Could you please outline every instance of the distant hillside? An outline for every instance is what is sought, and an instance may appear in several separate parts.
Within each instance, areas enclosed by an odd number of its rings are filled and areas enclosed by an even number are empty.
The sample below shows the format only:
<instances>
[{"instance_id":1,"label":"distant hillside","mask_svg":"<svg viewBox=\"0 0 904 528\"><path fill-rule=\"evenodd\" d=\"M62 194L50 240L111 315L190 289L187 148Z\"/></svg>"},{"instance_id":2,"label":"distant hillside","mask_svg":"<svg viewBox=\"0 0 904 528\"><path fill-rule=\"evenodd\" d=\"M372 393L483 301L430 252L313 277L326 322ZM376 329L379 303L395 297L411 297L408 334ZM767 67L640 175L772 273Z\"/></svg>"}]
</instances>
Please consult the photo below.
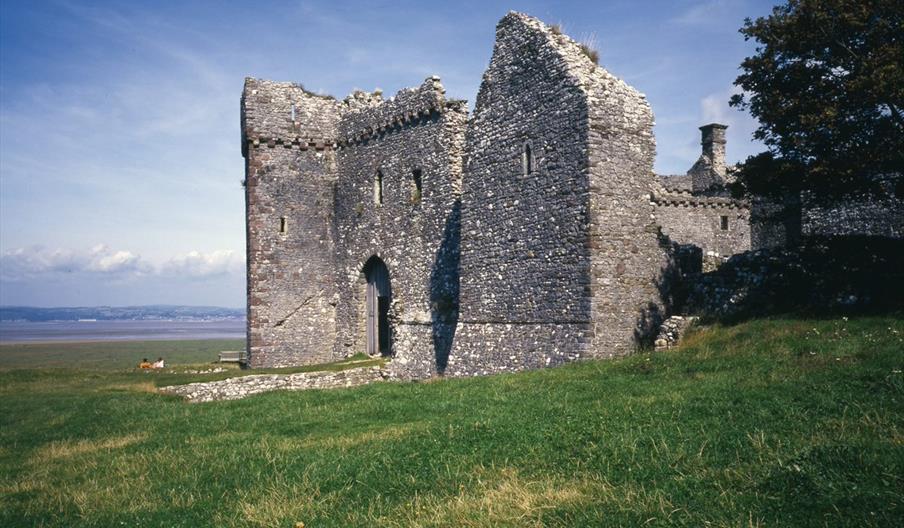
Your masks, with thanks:
<instances>
[{"instance_id":1,"label":"distant hillside","mask_svg":"<svg viewBox=\"0 0 904 528\"><path fill-rule=\"evenodd\" d=\"M150 305L142 306L112 307L108 306L90 307L65 307L47 308L20 306L0 306L0 321L27 321L31 322L52 321L74 321L87 319L106 320L217 320L242 319L246 316L244 309L203 306Z\"/></svg>"}]
</instances>

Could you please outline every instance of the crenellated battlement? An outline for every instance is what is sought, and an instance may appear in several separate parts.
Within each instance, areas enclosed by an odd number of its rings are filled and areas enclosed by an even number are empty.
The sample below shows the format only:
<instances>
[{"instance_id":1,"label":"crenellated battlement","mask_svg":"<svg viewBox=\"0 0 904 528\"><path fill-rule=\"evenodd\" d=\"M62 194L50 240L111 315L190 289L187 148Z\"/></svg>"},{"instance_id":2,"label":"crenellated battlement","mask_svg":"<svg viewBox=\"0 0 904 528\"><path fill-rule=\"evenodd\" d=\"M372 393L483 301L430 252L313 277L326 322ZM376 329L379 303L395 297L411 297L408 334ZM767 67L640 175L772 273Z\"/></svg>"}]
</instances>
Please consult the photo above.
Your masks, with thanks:
<instances>
[{"instance_id":1,"label":"crenellated battlement","mask_svg":"<svg viewBox=\"0 0 904 528\"><path fill-rule=\"evenodd\" d=\"M404 126L409 126L442 112L445 106L445 90L436 75L426 79L419 87L403 89L389 100L362 105L351 105L347 103L349 110L343 114L339 127L339 135L342 143L358 142Z\"/></svg>"},{"instance_id":2,"label":"crenellated battlement","mask_svg":"<svg viewBox=\"0 0 904 528\"><path fill-rule=\"evenodd\" d=\"M685 191L669 191L663 188L659 188L654 190L651 194L651 201L657 205L662 206L696 207L705 208L722 208L749 209L750 205L748 201L736 199L725 196L714 196L700 195Z\"/></svg>"},{"instance_id":3,"label":"crenellated battlement","mask_svg":"<svg viewBox=\"0 0 904 528\"><path fill-rule=\"evenodd\" d=\"M242 99L242 145L244 155L249 147L281 147L303 151L310 150L322 151L365 142L413 126L436 120L445 112L467 113L467 103L463 100L447 100L439 76L430 76L419 87L402 89L390 99L384 100L380 89L373 92L355 91L340 102L333 97L311 93L297 83L277 82L247 78Z\"/></svg>"}]
</instances>

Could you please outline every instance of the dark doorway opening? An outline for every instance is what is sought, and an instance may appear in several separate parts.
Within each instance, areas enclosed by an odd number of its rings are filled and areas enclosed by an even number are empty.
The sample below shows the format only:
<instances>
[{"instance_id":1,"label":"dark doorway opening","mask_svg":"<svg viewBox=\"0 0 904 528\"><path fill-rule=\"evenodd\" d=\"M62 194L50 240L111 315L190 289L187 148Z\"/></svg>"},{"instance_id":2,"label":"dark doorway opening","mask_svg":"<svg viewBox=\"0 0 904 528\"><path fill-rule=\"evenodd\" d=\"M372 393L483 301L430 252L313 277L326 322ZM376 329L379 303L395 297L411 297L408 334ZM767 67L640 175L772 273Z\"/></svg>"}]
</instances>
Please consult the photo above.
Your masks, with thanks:
<instances>
[{"instance_id":1,"label":"dark doorway opening","mask_svg":"<svg viewBox=\"0 0 904 528\"><path fill-rule=\"evenodd\" d=\"M389 319L389 309L391 302L391 289L388 269L381 259L375 256L369 259L363 268L367 282L365 299L366 307L366 352L370 355L389 355L391 351L391 329Z\"/></svg>"}]
</instances>

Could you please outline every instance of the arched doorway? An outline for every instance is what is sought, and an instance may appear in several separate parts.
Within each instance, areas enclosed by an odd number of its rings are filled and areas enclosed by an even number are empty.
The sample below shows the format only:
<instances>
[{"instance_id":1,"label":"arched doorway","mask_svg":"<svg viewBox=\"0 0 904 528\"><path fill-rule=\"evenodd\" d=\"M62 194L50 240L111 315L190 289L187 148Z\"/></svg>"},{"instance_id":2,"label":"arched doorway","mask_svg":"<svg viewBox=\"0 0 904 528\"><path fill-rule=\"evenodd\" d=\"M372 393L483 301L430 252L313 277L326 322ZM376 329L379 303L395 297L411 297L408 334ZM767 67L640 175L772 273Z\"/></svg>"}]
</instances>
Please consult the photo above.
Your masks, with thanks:
<instances>
[{"instance_id":1,"label":"arched doorway","mask_svg":"<svg viewBox=\"0 0 904 528\"><path fill-rule=\"evenodd\" d=\"M364 267L364 272L367 282L365 299L366 325L366 352L370 355L390 355L390 341L389 308L391 300L391 289L388 269L383 261L374 255L367 262Z\"/></svg>"}]
</instances>

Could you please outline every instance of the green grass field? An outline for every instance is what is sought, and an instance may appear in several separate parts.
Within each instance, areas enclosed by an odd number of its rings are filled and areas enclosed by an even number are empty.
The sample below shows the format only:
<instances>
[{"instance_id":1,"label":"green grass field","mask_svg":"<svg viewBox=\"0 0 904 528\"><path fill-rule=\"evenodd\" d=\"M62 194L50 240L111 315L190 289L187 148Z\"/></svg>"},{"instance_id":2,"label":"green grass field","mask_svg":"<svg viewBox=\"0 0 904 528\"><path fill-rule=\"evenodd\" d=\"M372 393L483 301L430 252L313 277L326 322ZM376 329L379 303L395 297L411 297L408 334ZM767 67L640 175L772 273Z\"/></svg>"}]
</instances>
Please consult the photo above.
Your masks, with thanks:
<instances>
[{"instance_id":1,"label":"green grass field","mask_svg":"<svg viewBox=\"0 0 904 528\"><path fill-rule=\"evenodd\" d=\"M21 369L0 371L0 526L220 526L344 527L357 526L901 526L904 515L904 321L900 316L833 320L765 319L698 332L678 351L639 354L622 360L588 362L523 374L417 383L387 383L342 390L268 393L243 400L192 405L154 392L155 385L206 378L199 375L92 369Z\"/></svg>"},{"instance_id":2,"label":"green grass field","mask_svg":"<svg viewBox=\"0 0 904 528\"><path fill-rule=\"evenodd\" d=\"M0 369L54 367L101 369L123 369L136 366L144 357L153 360L161 356L170 364L195 364L215 362L220 351L231 350L243 350L245 346L244 340L224 340L147 341L93 342L55 343L49 342L4 344L0 345Z\"/></svg>"}]
</instances>

